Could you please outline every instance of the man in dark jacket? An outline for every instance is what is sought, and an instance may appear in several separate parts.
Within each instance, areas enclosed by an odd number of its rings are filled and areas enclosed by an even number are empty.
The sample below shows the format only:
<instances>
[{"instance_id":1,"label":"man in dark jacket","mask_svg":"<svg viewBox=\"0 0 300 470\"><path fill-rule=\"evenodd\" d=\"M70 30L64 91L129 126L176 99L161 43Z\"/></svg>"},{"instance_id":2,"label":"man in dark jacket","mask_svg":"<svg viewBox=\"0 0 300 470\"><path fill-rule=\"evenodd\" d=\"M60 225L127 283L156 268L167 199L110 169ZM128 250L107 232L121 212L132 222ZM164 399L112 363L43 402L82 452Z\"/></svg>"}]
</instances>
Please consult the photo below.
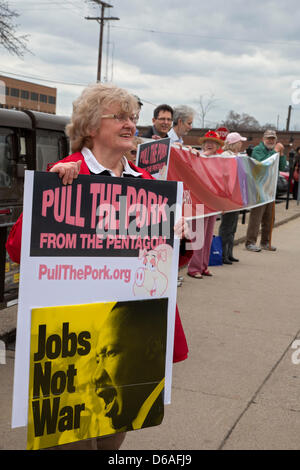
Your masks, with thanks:
<instances>
[{"instance_id":1,"label":"man in dark jacket","mask_svg":"<svg viewBox=\"0 0 300 470\"><path fill-rule=\"evenodd\" d=\"M245 246L248 251L258 252L262 249L270 251L276 251L276 248L269 243L273 225L275 206L273 202L259 206L251 210L250 213ZM261 162L265 160L277 152L280 154L279 166L279 170L284 170L286 163L286 158L283 154L283 145L277 142L277 136L275 130L270 129L265 131L262 142L253 149L251 157ZM261 224L261 247L257 246L256 243L260 226Z\"/></svg>"},{"instance_id":2,"label":"man in dark jacket","mask_svg":"<svg viewBox=\"0 0 300 470\"><path fill-rule=\"evenodd\" d=\"M173 117L173 111L172 107L166 104L162 104L155 108L152 121L153 125L141 136L145 138L150 138L159 139L168 137L168 133L172 127Z\"/></svg>"}]
</instances>

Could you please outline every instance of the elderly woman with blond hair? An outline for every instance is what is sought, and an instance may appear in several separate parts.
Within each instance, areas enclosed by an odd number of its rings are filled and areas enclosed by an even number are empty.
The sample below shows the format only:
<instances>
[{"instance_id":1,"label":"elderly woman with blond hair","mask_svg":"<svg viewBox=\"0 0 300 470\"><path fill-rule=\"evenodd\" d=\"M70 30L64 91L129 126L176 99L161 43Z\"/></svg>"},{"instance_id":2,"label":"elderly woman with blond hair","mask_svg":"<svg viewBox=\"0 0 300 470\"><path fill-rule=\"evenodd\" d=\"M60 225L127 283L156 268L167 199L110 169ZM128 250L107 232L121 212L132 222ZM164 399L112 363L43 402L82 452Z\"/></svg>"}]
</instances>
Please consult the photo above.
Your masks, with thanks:
<instances>
[{"instance_id":1,"label":"elderly woman with blond hair","mask_svg":"<svg viewBox=\"0 0 300 470\"><path fill-rule=\"evenodd\" d=\"M219 229L219 235L222 238L223 264L230 265L234 262L238 262L239 260L233 256L234 239L237 227L238 221L239 212L237 211L235 212L229 212L222 215L221 223ZM224 145L223 149L222 156L235 156L242 150L243 142L247 140L247 138L242 136L236 132L232 132L227 135Z\"/></svg>"},{"instance_id":2,"label":"elderly woman with blond hair","mask_svg":"<svg viewBox=\"0 0 300 470\"><path fill-rule=\"evenodd\" d=\"M50 172L56 172L61 179L63 184L70 184L80 174L88 175L93 174L104 175L110 177L126 177L148 179L153 179L149 173L135 166L132 162L128 162L124 154L132 149L139 109L137 99L125 90L112 85L97 83L86 88L78 99L73 103L73 112L70 123L67 127L66 131L70 139L71 148L74 153L52 166ZM82 441L71 444L66 444L59 447L66 449L100 449L115 450L120 447L125 436L125 432L120 432L111 436ZM178 362L187 358L188 349L177 307L176 308L173 362ZM22 214L10 232L6 247L12 260L20 262L22 224ZM176 234L183 233L185 227L183 221L177 225Z\"/></svg>"}]
</instances>

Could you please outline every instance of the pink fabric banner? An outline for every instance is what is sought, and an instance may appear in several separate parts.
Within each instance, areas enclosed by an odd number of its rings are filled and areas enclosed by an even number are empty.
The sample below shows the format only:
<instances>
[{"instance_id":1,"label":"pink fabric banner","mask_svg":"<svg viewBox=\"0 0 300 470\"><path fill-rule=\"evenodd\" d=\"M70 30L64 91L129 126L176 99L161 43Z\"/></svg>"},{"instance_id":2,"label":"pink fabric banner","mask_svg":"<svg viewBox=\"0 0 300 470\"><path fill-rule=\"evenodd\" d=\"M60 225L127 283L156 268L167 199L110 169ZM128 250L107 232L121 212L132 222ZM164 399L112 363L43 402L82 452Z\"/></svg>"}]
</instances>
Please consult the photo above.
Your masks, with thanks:
<instances>
[{"instance_id":1,"label":"pink fabric banner","mask_svg":"<svg viewBox=\"0 0 300 470\"><path fill-rule=\"evenodd\" d=\"M182 181L184 185L184 202L192 204L193 210L192 215L196 217L196 204L204 204L204 215L241 210L270 202L275 199L278 170L278 154L275 154L263 162L258 162L246 155L228 156L216 155L207 157L198 155L187 149L172 146L168 172L168 180Z\"/></svg>"}]
</instances>

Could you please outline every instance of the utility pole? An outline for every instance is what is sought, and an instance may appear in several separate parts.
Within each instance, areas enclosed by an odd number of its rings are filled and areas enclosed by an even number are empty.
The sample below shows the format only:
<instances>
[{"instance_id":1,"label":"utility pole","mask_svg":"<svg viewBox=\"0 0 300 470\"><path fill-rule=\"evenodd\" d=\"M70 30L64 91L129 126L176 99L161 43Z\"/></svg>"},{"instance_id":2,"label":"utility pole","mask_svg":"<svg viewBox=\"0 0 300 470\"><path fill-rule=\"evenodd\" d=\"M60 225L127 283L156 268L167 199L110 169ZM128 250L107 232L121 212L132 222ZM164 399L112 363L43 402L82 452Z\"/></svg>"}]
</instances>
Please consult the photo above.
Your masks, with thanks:
<instances>
[{"instance_id":1,"label":"utility pole","mask_svg":"<svg viewBox=\"0 0 300 470\"><path fill-rule=\"evenodd\" d=\"M85 19L90 20L96 20L100 25L99 47L98 54L97 78L97 82L101 82L101 72L102 58L103 38L104 21L115 20L119 20L119 18L115 17L106 17L104 16L104 12L105 8L112 8L113 6L107 3L100 0L92 0L93 2L98 4L101 8L101 17L85 17Z\"/></svg>"},{"instance_id":2,"label":"utility pole","mask_svg":"<svg viewBox=\"0 0 300 470\"><path fill-rule=\"evenodd\" d=\"M286 131L289 131L290 123L291 113L292 107L293 106L289 105L288 110L288 114L286 126Z\"/></svg>"}]
</instances>

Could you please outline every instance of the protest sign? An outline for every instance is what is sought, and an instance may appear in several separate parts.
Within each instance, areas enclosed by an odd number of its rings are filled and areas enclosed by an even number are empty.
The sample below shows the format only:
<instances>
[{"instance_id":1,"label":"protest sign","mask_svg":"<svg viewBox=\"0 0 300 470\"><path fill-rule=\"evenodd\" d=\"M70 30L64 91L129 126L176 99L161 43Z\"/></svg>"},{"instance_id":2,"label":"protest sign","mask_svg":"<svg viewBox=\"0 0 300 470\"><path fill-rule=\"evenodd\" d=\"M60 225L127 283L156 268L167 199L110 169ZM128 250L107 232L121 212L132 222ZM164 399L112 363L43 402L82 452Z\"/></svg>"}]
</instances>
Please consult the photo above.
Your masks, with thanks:
<instances>
[{"instance_id":1,"label":"protest sign","mask_svg":"<svg viewBox=\"0 0 300 470\"><path fill-rule=\"evenodd\" d=\"M225 127L219 127L217 130L216 128L216 132L220 137L224 142L226 138L229 133L229 130Z\"/></svg>"},{"instance_id":2,"label":"protest sign","mask_svg":"<svg viewBox=\"0 0 300 470\"><path fill-rule=\"evenodd\" d=\"M163 392L165 373L165 363L168 298L158 298L125 302L109 302L81 305L40 308L32 310L29 394L28 419L28 449L32 450L69 443L74 441L113 434L121 430L139 429L160 424L164 414Z\"/></svg>"},{"instance_id":3,"label":"protest sign","mask_svg":"<svg viewBox=\"0 0 300 470\"><path fill-rule=\"evenodd\" d=\"M138 145L136 164L138 167L143 169L149 172L155 179L162 180L166 180L167 178L169 161L170 153L170 138L163 138L165 139L153 140Z\"/></svg>"},{"instance_id":4,"label":"protest sign","mask_svg":"<svg viewBox=\"0 0 300 470\"><path fill-rule=\"evenodd\" d=\"M91 332L84 325L88 317L81 305L134 301L161 298L168 298L167 319L168 323L165 366L165 403L170 403L178 262L179 252L179 240L174 237L173 227L181 215L182 201L182 183L128 178L111 178L93 175L82 175L69 186L63 186L56 174L37 172L26 172L24 200L20 282L13 401L13 427L27 425L29 378L29 373L37 367L30 351L30 336L36 336L41 324L51 337L57 335L55 344L63 341L59 330L63 331L64 323L69 323L68 329L78 337L82 331L89 331L95 343L97 335L91 326ZM53 324L43 320L47 308L60 307L75 309L75 305L81 312L82 325L76 327L60 313L59 323ZM56 379L66 373L68 367L60 362ZM67 415L60 427L69 426L72 418ZM52 384L53 373L49 372L45 390ZM54 390L60 386L54 381ZM35 393L29 398L34 402ZM103 310L98 304L98 312ZM31 330L31 311L33 316ZM31 380L31 388L35 386Z\"/></svg>"}]
</instances>

